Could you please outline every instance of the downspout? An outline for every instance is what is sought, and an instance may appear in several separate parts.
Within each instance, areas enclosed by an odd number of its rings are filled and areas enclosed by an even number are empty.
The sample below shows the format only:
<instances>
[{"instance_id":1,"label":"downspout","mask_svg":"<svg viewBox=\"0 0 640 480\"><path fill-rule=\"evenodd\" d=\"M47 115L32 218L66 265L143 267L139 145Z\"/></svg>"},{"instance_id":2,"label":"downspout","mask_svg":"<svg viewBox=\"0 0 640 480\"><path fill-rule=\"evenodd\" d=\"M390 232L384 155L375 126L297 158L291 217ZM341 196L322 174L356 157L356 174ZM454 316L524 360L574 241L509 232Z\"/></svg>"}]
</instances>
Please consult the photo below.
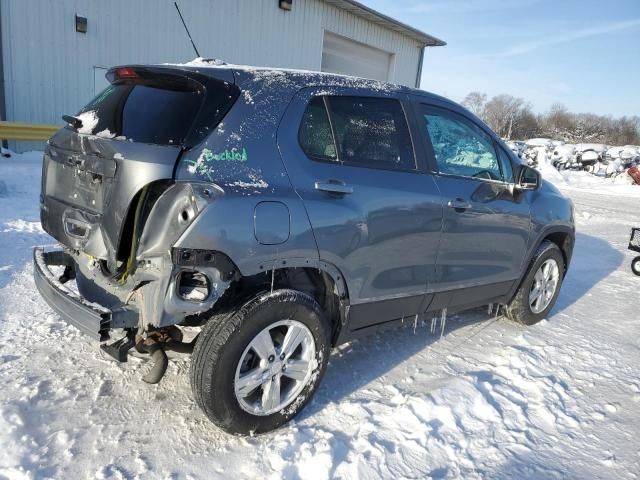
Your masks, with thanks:
<instances>
[{"instance_id":1,"label":"downspout","mask_svg":"<svg viewBox=\"0 0 640 480\"><path fill-rule=\"evenodd\" d=\"M6 115L5 92L4 67L4 57L2 37L2 14L1 7L2 1L0 0L0 120L5 121L7 120ZM8 149L8 143L6 139L2 139L2 146L4 149Z\"/></svg>"},{"instance_id":2,"label":"downspout","mask_svg":"<svg viewBox=\"0 0 640 480\"><path fill-rule=\"evenodd\" d=\"M420 54L417 73L416 78L415 84L415 88L420 88L420 85L422 72L424 56L426 45L422 45L420 49Z\"/></svg>"}]
</instances>

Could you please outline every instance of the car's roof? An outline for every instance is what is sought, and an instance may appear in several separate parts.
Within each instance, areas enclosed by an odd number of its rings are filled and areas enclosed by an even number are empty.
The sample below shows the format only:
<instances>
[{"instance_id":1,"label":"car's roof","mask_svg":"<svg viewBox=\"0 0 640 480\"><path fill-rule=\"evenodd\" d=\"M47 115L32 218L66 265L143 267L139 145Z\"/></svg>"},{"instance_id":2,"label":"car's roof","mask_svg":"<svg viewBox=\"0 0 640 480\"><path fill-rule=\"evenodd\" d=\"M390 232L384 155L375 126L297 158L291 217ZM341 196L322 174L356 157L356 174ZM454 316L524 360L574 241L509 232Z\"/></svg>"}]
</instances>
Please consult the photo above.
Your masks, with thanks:
<instances>
[{"instance_id":1,"label":"car's roof","mask_svg":"<svg viewBox=\"0 0 640 480\"><path fill-rule=\"evenodd\" d=\"M393 93L399 93L412 94L442 101L448 104L457 106L459 105L449 99L427 91L393 83L341 74L289 68L251 66L247 65L228 64L216 59L203 59L199 58L190 62L181 64L162 64L161 66L172 68L177 68L213 74L220 70L229 70L251 74L255 77L259 77L269 80L269 78L286 76L286 83L288 87L297 88L302 88L310 86L337 86L368 89Z\"/></svg>"}]
</instances>

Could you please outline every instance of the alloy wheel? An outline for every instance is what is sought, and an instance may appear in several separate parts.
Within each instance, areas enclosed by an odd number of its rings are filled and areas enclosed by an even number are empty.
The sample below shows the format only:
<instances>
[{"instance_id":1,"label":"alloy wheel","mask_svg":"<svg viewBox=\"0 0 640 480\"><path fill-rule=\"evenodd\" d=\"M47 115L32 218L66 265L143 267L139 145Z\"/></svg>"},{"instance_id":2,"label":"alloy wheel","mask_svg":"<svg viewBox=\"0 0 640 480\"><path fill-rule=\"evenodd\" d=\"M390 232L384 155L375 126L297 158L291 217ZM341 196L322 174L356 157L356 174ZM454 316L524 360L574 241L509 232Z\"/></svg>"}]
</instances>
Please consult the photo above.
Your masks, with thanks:
<instances>
[{"instance_id":1,"label":"alloy wheel","mask_svg":"<svg viewBox=\"0 0 640 480\"><path fill-rule=\"evenodd\" d=\"M245 349L236 368L234 387L236 398L242 409L254 415L266 416L282 410L293 402L309 382L313 373L317 368L315 340L310 330L301 322L286 319L273 323L257 334Z\"/></svg>"},{"instance_id":2,"label":"alloy wheel","mask_svg":"<svg viewBox=\"0 0 640 480\"><path fill-rule=\"evenodd\" d=\"M532 313L539 314L547 308L553 298L559 283L560 274L557 262L553 258L549 258L541 265L534 276L534 280L529 295L529 305Z\"/></svg>"}]
</instances>

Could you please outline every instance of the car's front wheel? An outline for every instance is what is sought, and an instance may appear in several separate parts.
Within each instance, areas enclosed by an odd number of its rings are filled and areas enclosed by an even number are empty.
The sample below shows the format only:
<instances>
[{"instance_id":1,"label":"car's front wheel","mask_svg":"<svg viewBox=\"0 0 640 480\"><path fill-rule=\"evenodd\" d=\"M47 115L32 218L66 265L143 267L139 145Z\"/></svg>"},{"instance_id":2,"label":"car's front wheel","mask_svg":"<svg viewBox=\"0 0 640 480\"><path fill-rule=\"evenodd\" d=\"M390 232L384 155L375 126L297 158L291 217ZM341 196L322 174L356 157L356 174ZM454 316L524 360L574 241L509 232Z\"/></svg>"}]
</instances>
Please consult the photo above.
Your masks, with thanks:
<instances>
[{"instance_id":1,"label":"car's front wheel","mask_svg":"<svg viewBox=\"0 0 640 480\"><path fill-rule=\"evenodd\" d=\"M297 415L311 398L324 374L330 350L330 328L317 302L307 294L292 290L278 290L257 296L232 315L214 317L204 326L194 350L191 368L191 385L197 403L214 423L228 432L238 434L262 433L275 429Z\"/></svg>"},{"instance_id":2,"label":"car's front wheel","mask_svg":"<svg viewBox=\"0 0 640 480\"><path fill-rule=\"evenodd\" d=\"M565 267L562 253L557 245L549 241L544 241L534 255L527 273L511 302L506 307L506 316L512 320L525 325L532 325L543 319L554 305L559 293Z\"/></svg>"}]
</instances>

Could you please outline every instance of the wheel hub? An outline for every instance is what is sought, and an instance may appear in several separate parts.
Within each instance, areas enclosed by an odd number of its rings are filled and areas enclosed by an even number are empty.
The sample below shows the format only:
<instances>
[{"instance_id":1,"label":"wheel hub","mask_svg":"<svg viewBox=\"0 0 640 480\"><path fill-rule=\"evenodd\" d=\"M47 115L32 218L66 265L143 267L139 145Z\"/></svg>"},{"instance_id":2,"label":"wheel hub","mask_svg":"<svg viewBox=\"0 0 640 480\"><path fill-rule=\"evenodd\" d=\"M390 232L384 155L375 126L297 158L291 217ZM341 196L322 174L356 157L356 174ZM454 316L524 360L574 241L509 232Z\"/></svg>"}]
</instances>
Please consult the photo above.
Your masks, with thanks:
<instances>
[{"instance_id":1,"label":"wheel hub","mask_svg":"<svg viewBox=\"0 0 640 480\"><path fill-rule=\"evenodd\" d=\"M549 305L555 294L559 283L559 271L558 264L555 259L549 258L539 267L534 276L534 280L529 295L529 305L533 314L538 314L545 310Z\"/></svg>"},{"instance_id":2,"label":"wheel hub","mask_svg":"<svg viewBox=\"0 0 640 480\"><path fill-rule=\"evenodd\" d=\"M309 382L313 372L317 366L315 357L316 349L314 337L305 325L295 320L283 320L271 324L256 335L246 348L239 361L236 371L234 389L237 401L243 409L251 414L265 416L281 410L291 404Z\"/></svg>"}]
</instances>

